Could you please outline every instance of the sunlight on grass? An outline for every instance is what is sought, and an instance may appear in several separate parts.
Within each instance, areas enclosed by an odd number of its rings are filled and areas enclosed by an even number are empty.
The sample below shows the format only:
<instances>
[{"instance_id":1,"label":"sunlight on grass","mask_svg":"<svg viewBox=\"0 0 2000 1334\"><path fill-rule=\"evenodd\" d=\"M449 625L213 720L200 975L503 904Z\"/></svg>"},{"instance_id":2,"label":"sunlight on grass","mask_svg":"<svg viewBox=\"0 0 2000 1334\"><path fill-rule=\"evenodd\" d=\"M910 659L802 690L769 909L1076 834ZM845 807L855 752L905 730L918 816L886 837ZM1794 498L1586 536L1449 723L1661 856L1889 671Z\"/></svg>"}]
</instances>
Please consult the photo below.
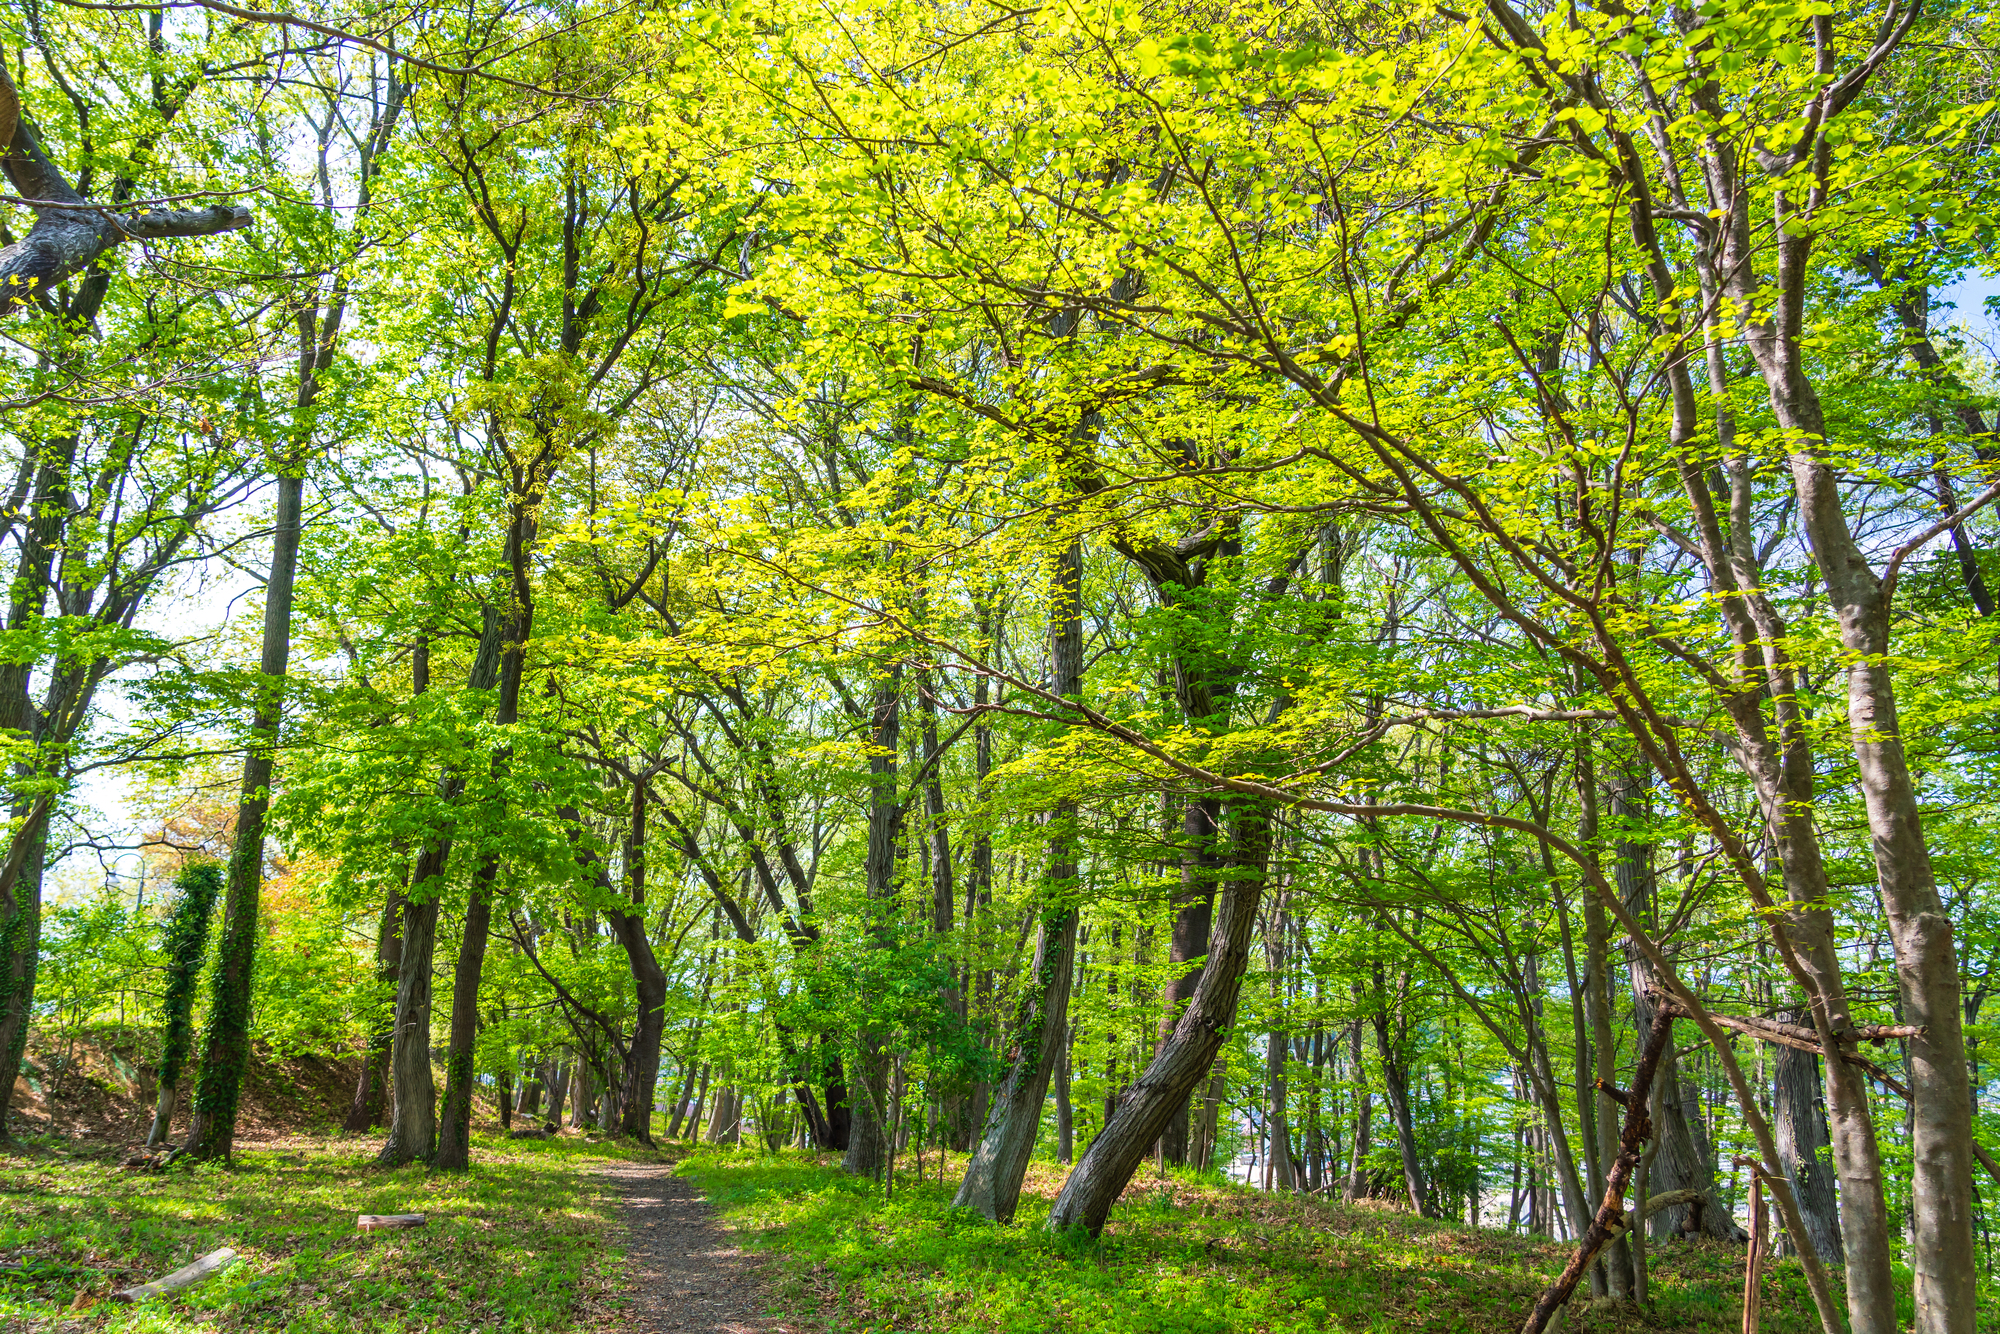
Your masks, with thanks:
<instances>
[{"instance_id":1,"label":"sunlight on grass","mask_svg":"<svg viewBox=\"0 0 2000 1334\"><path fill-rule=\"evenodd\" d=\"M24 1144L0 1158L0 1328L15 1326L156 1334L225 1330L358 1334L415 1329L513 1331L529 1334L569 1329L580 1295L603 1286L619 1259L610 1225L614 1209L589 1174L595 1162L642 1152L566 1139L546 1143L476 1138L473 1170L459 1175L373 1169L374 1140L301 1139L239 1153L235 1166L196 1165L144 1173L125 1172L110 1158L73 1156L56 1144ZM178 1296L125 1307L104 1301L112 1291L159 1277L223 1245L243 1258L224 1274ZM429 1214L425 1229L371 1234L356 1231L357 1213Z\"/></svg>"},{"instance_id":2,"label":"sunlight on grass","mask_svg":"<svg viewBox=\"0 0 2000 1334\"><path fill-rule=\"evenodd\" d=\"M881 1186L844 1177L829 1159L702 1151L681 1165L749 1244L772 1252L781 1303L792 1316L823 1322L831 1334L880 1330L1030 1334L1053 1330L1118 1334L1286 1334L1432 1330L1513 1331L1568 1255L1567 1248L1504 1233L1418 1219L1404 1213L1272 1196L1179 1176L1163 1182L1143 1174L1128 1190L1099 1241L1054 1235L1042 1230L1061 1175L1052 1163L1034 1163L1015 1224L1000 1228L949 1204L964 1157L947 1160L942 1184L932 1157L923 1184L901 1179L893 1202L883 1203ZM1572 1330L1717 1331L1738 1328L1743 1252L1703 1243L1654 1246L1655 1311L1646 1319L1605 1307L1573 1312ZM1783 1264L1768 1278L1763 1329L1774 1334L1818 1328L1795 1265Z\"/></svg>"}]
</instances>

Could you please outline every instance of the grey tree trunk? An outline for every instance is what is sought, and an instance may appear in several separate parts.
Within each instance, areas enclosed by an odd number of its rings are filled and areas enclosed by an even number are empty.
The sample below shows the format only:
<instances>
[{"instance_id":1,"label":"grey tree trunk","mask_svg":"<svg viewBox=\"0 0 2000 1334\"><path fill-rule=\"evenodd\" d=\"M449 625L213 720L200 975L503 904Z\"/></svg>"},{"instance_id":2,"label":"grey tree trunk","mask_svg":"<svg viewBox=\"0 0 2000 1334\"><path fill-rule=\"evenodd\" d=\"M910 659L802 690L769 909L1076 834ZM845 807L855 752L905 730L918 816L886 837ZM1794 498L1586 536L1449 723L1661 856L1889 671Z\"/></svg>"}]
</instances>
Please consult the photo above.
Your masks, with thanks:
<instances>
[{"instance_id":1,"label":"grey tree trunk","mask_svg":"<svg viewBox=\"0 0 2000 1334\"><path fill-rule=\"evenodd\" d=\"M903 809L898 793L897 762L900 747L902 662L897 660L885 670L871 695L868 842L865 865L866 890L873 919L869 927L884 941L898 886L898 841L902 831ZM848 1097L852 1113L842 1170L850 1174L880 1179L890 1158L885 1120L889 1112L889 1060L881 1033L867 1024L858 1035L859 1054L852 1074L856 1087Z\"/></svg>"},{"instance_id":2,"label":"grey tree trunk","mask_svg":"<svg viewBox=\"0 0 2000 1334\"><path fill-rule=\"evenodd\" d=\"M1362 1021L1356 1020L1349 1028L1350 1062L1356 1087L1355 1100L1355 1131L1343 1194L1347 1202L1352 1203L1364 1197L1368 1190L1366 1162L1371 1150L1372 1095L1365 1081L1362 1039Z\"/></svg>"},{"instance_id":3,"label":"grey tree trunk","mask_svg":"<svg viewBox=\"0 0 2000 1334\"><path fill-rule=\"evenodd\" d=\"M391 1058L395 1096L389 1135L376 1161L390 1168L415 1161L429 1162L436 1152L437 1112L431 1049L434 954L442 880L454 843L449 824L425 843L412 870L404 911ZM477 691L491 689L497 676L501 641L501 622L490 606L485 610L483 634L468 674L467 689ZM464 775L449 771L437 781L437 803L448 811L464 792Z\"/></svg>"},{"instance_id":4,"label":"grey tree trunk","mask_svg":"<svg viewBox=\"0 0 2000 1334\"><path fill-rule=\"evenodd\" d=\"M1830 1162L1830 1137L1822 1103L1823 1091L1818 1055L1784 1046L1775 1047L1774 1094L1775 1130L1778 1149L1809 1236L1823 1263L1837 1266L1844 1263L1835 1181ZM1804 1025L1810 1023L1810 1014L1791 1012L1779 1016L1787 1022Z\"/></svg>"},{"instance_id":5,"label":"grey tree trunk","mask_svg":"<svg viewBox=\"0 0 2000 1334\"><path fill-rule=\"evenodd\" d=\"M1169 947L1169 964L1184 965L1202 958L1207 951L1216 889L1216 874L1220 861L1216 846L1220 808L1219 798L1205 797L1189 803L1182 814L1182 873ZM1165 990L1161 1017L1155 1036L1155 1050L1168 1039L1199 982L1203 968L1197 963L1171 974ZM1165 1162L1185 1166L1188 1153L1190 1110L1185 1104L1172 1117L1159 1145Z\"/></svg>"},{"instance_id":6,"label":"grey tree trunk","mask_svg":"<svg viewBox=\"0 0 2000 1334\"><path fill-rule=\"evenodd\" d=\"M625 1065L618 1134L652 1145L651 1125L660 1066L667 982L648 937L645 920L647 783L643 775L634 779L626 858L631 912L611 914L612 926L626 952L629 970L634 980L637 1015Z\"/></svg>"},{"instance_id":7,"label":"grey tree trunk","mask_svg":"<svg viewBox=\"0 0 2000 1334\"><path fill-rule=\"evenodd\" d=\"M953 1201L955 1207L971 1207L994 1222L1011 1222L1039 1130L1050 1077L1063 1041L1078 919L1073 901L1043 910L1030 980L1024 983L1009 1035L1014 1047L1005 1075L994 1088L991 1112ZM1066 899L1072 891L1059 874L1066 870L1073 880L1074 864L1051 863L1051 880L1061 886L1053 891Z\"/></svg>"},{"instance_id":8,"label":"grey tree trunk","mask_svg":"<svg viewBox=\"0 0 2000 1334\"><path fill-rule=\"evenodd\" d=\"M350 1132L364 1131L381 1122L391 1076L390 1061L395 1030L392 1010L388 1020L370 1038L363 1054L355 1092L343 1128ZM400 976L404 898L401 885L388 891L378 930L377 970L379 983L395 986Z\"/></svg>"}]
</instances>

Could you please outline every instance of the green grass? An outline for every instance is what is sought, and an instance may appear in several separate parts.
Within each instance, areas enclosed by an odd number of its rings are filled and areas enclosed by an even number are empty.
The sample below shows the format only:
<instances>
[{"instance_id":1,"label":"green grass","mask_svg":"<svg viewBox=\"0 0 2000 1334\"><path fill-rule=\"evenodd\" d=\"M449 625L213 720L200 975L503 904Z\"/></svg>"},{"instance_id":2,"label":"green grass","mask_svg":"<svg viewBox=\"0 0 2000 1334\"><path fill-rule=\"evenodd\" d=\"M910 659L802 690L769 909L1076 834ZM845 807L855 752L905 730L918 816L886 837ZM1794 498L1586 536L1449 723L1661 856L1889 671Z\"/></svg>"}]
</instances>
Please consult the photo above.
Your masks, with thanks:
<instances>
[{"instance_id":1,"label":"green grass","mask_svg":"<svg viewBox=\"0 0 2000 1334\"><path fill-rule=\"evenodd\" d=\"M1569 1248L1500 1232L1427 1221L1382 1208L1352 1208L1184 1179L1135 1181L1097 1243L1055 1236L1043 1230L1060 1169L1036 1162L1015 1224L1000 1228L948 1205L964 1158L949 1159L942 1185L932 1156L925 1184L899 1181L894 1202L884 1204L880 1186L850 1180L822 1159L704 1150L681 1165L749 1244L772 1253L780 1301L788 1315L838 1334L893 1330L1017 1334L1292 1334L1296 1331L1514 1331L1567 1258ZM1718 1331L1739 1329L1743 1251L1706 1243L1662 1243L1651 1250L1655 1307L1644 1316L1608 1307L1571 1310L1570 1330ZM1770 1334L1818 1329L1798 1267L1782 1262L1767 1272L1762 1329Z\"/></svg>"},{"instance_id":2,"label":"green grass","mask_svg":"<svg viewBox=\"0 0 2000 1334\"><path fill-rule=\"evenodd\" d=\"M470 1173L433 1175L414 1167L385 1173L371 1167L373 1139L295 1139L275 1148L240 1151L233 1166L195 1165L128 1173L113 1158L72 1152L57 1141L19 1143L0 1149L0 1328L144 1331L149 1334L242 1330L354 1334L395 1330L563 1331L571 1328L584 1297L607 1289L620 1258L612 1223L616 1203L602 1197L589 1169L605 1157L655 1156L645 1151L576 1140L507 1141L476 1134ZM114 1290L157 1278L223 1245L243 1256L225 1273L177 1296L127 1307L103 1301ZM357 1213L430 1214L425 1229L360 1234Z\"/></svg>"}]
</instances>

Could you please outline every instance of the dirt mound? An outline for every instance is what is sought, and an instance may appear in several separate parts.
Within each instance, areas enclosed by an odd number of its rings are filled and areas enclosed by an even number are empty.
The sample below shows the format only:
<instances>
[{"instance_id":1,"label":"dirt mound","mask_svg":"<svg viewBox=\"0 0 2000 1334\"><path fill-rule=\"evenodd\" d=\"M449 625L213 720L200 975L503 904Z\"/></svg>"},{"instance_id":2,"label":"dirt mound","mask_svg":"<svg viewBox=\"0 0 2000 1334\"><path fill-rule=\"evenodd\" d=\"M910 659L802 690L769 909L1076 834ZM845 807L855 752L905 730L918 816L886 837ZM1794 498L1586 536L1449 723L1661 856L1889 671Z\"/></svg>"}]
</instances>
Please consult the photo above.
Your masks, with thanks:
<instances>
[{"instance_id":1,"label":"dirt mound","mask_svg":"<svg viewBox=\"0 0 2000 1334\"><path fill-rule=\"evenodd\" d=\"M113 1030L92 1032L55 1044L45 1043L40 1032L32 1033L14 1097L10 1130L16 1134L56 1133L68 1138L123 1144L142 1142L151 1123L156 1087L157 1038L155 1034ZM267 1049L254 1049L239 1103L237 1141L254 1142L296 1133L337 1128L348 1107L359 1072L358 1058L305 1055L277 1058ZM191 1072L185 1074L174 1133L185 1131Z\"/></svg>"}]
</instances>

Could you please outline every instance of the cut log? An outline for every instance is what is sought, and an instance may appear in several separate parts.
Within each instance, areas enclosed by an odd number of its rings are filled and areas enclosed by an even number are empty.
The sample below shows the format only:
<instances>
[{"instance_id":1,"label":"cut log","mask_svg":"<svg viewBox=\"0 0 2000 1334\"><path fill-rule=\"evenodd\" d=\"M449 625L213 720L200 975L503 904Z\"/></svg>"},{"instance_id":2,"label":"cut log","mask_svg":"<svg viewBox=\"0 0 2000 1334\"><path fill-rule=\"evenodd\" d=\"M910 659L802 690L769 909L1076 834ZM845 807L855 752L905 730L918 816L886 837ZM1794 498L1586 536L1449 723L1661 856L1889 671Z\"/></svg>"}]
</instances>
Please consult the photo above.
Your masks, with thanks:
<instances>
[{"instance_id":1,"label":"cut log","mask_svg":"<svg viewBox=\"0 0 2000 1334\"><path fill-rule=\"evenodd\" d=\"M363 1214L358 1216L358 1229L365 1232L369 1231L424 1227L427 1221L426 1214L374 1215Z\"/></svg>"},{"instance_id":2,"label":"cut log","mask_svg":"<svg viewBox=\"0 0 2000 1334\"><path fill-rule=\"evenodd\" d=\"M197 1284L222 1271L237 1260L237 1253L226 1247L210 1253L189 1265L153 1282L128 1288L112 1294L111 1300L128 1304L171 1293Z\"/></svg>"}]
</instances>

